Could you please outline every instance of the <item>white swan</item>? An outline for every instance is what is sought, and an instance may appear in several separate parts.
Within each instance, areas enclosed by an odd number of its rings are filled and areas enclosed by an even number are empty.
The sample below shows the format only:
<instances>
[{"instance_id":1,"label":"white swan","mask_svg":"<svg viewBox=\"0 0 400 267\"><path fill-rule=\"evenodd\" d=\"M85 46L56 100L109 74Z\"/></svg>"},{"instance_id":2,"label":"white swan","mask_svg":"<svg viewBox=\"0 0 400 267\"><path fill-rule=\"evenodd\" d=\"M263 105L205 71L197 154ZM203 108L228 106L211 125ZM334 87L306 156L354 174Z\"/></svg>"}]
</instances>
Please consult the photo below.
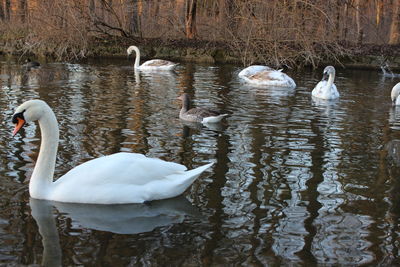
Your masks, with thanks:
<instances>
[{"instance_id":1,"label":"white swan","mask_svg":"<svg viewBox=\"0 0 400 267\"><path fill-rule=\"evenodd\" d=\"M140 65L140 52L137 46L131 46L127 48L127 52L128 56L134 51L136 54L135 62L134 64L134 68L138 70L145 70L143 71L150 70L171 70L175 68L177 64L170 61L158 59L155 59L147 61Z\"/></svg>"},{"instance_id":2,"label":"white swan","mask_svg":"<svg viewBox=\"0 0 400 267\"><path fill-rule=\"evenodd\" d=\"M399 99L400 91L400 82L396 84L392 89L391 93L391 97L393 105L400 106L400 97Z\"/></svg>"},{"instance_id":3,"label":"white swan","mask_svg":"<svg viewBox=\"0 0 400 267\"><path fill-rule=\"evenodd\" d=\"M58 124L55 115L51 109L43 100L29 100L18 107L13 117L13 121L16 125L13 134L14 135L22 128L25 122L38 121L40 127L42 140L39 155L29 185L29 192L32 198L51 200L63 202L107 204L118 203L141 203L152 200L170 198L182 194L202 172L211 167L213 163L208 164L189 171L183 165L147 157L141 154L131 153L117 153L88 161L74 168L53 183L53 179L59 136Z\"/></svg>"},{"instance_id":4,"label":"white swan","mask_svg":"<svg viewBox=\"0 0 400 267\"><path fill-rule=\"evenodd\" d=\"M256 74L258 72L266 70L273 70L273 69L267 66L261 65L253 65L246 68L239 72L238 76L241 78L247 77Z\"/></svg>"},{"instance_id":5,"label":"white swan","mask_svg":"<svg viewBox=\"0 0 400 267\"><path fill-rule=\"evenodd\" d=\"M318 98L324 99L326 100L335 99L339 97L340 96L335 84L334 85L335 72L335 68L332 66L326 66L323 72L323 78L315 87L312 92L312 96ZM326 82L325 78L329 76L328 80Z\"/></svg>"},{"instance_id":6,"label":"white swan","mask_svg":"<svg viewBox=\"0 0 400 267\"><path fill-rule=\"evenodd\" d=\"M253 65L244 69L238 74L239 78L243 79L247 83L258 86L271 86L276 87L295 88L296 84L293 79L286 74L282 72L282 69L278 70L275 70L267 66L257 65Z\"/></svg>"}]
</instances>

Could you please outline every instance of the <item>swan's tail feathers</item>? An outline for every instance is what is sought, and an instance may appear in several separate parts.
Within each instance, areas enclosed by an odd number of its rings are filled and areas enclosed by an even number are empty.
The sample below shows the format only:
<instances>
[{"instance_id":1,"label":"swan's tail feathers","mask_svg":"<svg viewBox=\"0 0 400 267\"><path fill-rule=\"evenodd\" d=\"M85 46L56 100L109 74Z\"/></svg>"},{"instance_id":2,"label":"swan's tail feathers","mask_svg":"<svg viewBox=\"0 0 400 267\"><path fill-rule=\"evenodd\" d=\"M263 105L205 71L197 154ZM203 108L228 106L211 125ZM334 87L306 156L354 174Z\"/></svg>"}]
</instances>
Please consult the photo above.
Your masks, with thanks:
<instances>
[{"instance_id":1,"label":"swan's tail feathers","mask_svg":"<svg viewBox=\"0 0 400 267\"><path fill-rule=\"evenodd\" d=\"M221 121L224 117L230 115L228 114L223 114L216 116L212 116L203 118L202 123L217 123Z\"/></svg>"},{"instance_id":2,"label":"swan's tail feathers","mask_svg":"<svg viewBox=\"0 0 400 267\"><path fill-rule=\"evenodd\" d=\"M196 178L202 173L213 165L214 164L213 162L208 164L207 164L191 170L185 172L187 175L192 176L196 176Z\"/></svg>"},{"instance_id":3,"label":"swan's tail feathers","mask_svg":"<svg viewBox=\"0 0 400 267\"><path fill-rule=\"evenodd\" d=\"M153 198L146 200L152 200L170 198L175 197L182 194L204 171L211 167L215 163L210 163L188 171L180 171L165 177L166 179L159 180L151 193Z\"/></svg>"},{"instance_id":4,"label":"swan's tail feathers","mask_svg":"<svg viewBox=\"0 0 400 267\"><path fill-rule=\"evenodd\" d=\"M204 165L194 169L178 174L169 175L168 177L176 181L175 188L180 192L179 194L183 193L204 171L211 167L214 163L211 163Z\"/></svg>"}]
</instances>

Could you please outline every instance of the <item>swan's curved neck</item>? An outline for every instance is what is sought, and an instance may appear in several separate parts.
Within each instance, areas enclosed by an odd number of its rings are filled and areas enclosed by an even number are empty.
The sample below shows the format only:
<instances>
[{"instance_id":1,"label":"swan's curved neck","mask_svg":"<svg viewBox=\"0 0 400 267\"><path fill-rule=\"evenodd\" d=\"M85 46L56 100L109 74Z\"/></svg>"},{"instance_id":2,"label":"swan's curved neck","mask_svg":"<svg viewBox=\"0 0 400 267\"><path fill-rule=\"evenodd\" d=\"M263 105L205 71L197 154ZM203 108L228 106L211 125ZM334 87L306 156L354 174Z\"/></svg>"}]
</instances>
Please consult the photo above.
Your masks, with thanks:
<instances>
[{"instance_id":1,"label":"swan's curved neck","mask_svg":"<svg viewBox=\"0 0 400 267\"><path fill-rule=\"evenodd\" d=\"M29 186L30 195L34 198L41 199L45 199L52 185L54 173L56 158L57 150L59 139L59 133L58 124L55 115L52 110L48 107L42 116L39 120L39 124L41 132L41 142L39 154L31 179Z\"/></svg>"},{"instance_id":2,"label":"swan's curved neck","mask_svg":"<svg viewBox=\"0 0 400 267\"><path fill-rule=\"evenodd\" d=\"M134 52L135 50L136 56L134 66L134 68L139 68L140 64L139 66L140 62L140 58L141 54L140 56L140 51L137 47L133 47Z\"/></svg>"},{"instance_id":3,"label":"swan's curved neck","mask_svg":"<svg viewBox=\"0 0 400 267\"><path fill-rule=\"evenodd\" d=\"M333 73L330 73L329 76L327 83L327 87L330 88L331 88L334 82L335 75L334 71Z\"/></svg>"}]
</instances>

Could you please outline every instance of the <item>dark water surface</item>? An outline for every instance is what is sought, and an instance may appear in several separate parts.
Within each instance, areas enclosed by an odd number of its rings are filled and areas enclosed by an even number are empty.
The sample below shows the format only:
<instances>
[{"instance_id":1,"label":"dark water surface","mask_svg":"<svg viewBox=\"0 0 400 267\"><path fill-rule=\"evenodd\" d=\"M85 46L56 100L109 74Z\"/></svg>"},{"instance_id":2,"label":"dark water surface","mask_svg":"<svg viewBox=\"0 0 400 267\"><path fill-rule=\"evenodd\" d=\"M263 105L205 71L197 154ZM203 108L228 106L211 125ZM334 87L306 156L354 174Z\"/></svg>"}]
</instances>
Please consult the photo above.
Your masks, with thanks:
<instances>
[{"instance_id":1,"label":"dark water surface","mask_svg":"<svg viewBox=\"0 0 400 267\"><path fill-rule=\"evenodd\" d=\"M400 228L400 110L392 109L389 91L398 80L383 79L378 72L361 70L337 70L336 84L341 94L340 100L329 102L311 100L311 90L321 77L321 72L288 72L299 86L293 90L254 89L242 85L237 78L238 67L229 65L213 66L209 65L181 64L174 74L141 74L135 77L132 61L103 59L85 64L48 63L37 69L25 70L14 61L0 61L0 101L2 130L0 134L0 191L0 264L20 264L120 266L200 266L233 265L255 266L284 264L321 265L399 264ZM11 117L15 108L24 101L33 98L43 99L54 109L60 125L60 143L55 175L59 177L73 167L90 159L120 151L136 152L180 163L192 168L215 161L213 168L201 176L183 197L141 205L86 205L55 203L29 199L28 185L40 143L40 131L33 123L13 139ZM194 105L215 108L230 114L221 126L209 128L183 124L178 118L180 104L176 99L183 91L192 94Z\"/></svg>"}]
</instances>

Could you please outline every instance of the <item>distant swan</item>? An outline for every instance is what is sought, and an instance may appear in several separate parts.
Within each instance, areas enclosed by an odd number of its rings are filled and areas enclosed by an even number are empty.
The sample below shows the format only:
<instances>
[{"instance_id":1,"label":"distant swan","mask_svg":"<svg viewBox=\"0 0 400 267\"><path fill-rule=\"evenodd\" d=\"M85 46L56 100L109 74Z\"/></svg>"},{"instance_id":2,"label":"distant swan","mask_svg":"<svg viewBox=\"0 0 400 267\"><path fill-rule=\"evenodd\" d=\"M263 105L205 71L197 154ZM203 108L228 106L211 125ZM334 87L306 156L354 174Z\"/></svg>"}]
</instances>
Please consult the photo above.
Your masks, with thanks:
<instances>
[{"instance_id":1,"label":"distant swan","mask_svg":"<svg viewBox=\"0 0 400 267\"><path fill-rule=\"evenodd\" d=\"M178 97L178 99L182 100L182 107L179 115L180 119L191 122L206 123L217 123L221 121L225 116L228 116L228 114L220 114L219 112L208 109L202 108L190 108L190 99L189 94L185 93Z\"/></svg>"},{"instance_id":2,"label":"distant swan","mask_svg":"<svg viewBox=\"0 0 400 267\"><path fill-rule=\"evenodd\" d=\"M40 65L40 63L35 61L33 61L29 58L25 60L25 64L23 64L23 67L27 68L27 69L39 67Z\"/></svg>"},{"instance_id":3,"label":"distant swan","mask_svg":"<svg viewBox=\"0 0 400 267\"><path fill-rule=\"evenodd\" d=\"M399 99L400 91L400 82L396 84L392 89L391 93L391 97L393 105L400 106L400 97Z\"/></svg>"},{"instance_id":4,"label":"distant swan","mask_svg":"<svg viewBox=\"0 0 400 267\"><path fill-rule=\"evenodd\" d=\"M393 73L388 64L386 63L385 63L380 66L380 67L382 71L382 75L385 77L396 78L396 77L400 77L400 74Z\"/></svg>"},{"instance_id":5,"label":"distant swan","mask_svg":"<svg viewBox=\"0 0 400 267\"><path fill-rule=\"evenodd\" d=\"M130 46L127 50L128 57L134 50L136 54L135 64L134 62L134 68L140 70L171 70L175 68L177 64L170 61L158 59L155 59L147 61L140 65L140 52L137 46Z\"/></svg>"},{"instance_id":6,"label":"distant swan","mask_svg":"<svg viewBox=\"0 0 400 267\"><path fill-rule=\"evenodd\" d=\"M90 160L74 168L58 179L53 181L59 134L58 124L54 113L44 101L38 100L30 100L19 106L13 116L13 123L16 124L13 134L14 135L24 126L25 122L38 121L40 127L42 139L39 155L34 170L30 179L29 192L32 198L65 202L103 204L132 203L142 203L146 201L169 198L182 194L202 172L211 167L213 162L186 172L186 167L180 164L169 162L154 158L148 158L142 154L122 152Z\"/></svg>"},{"instance_id":7,"label":"distant swan","mask_svg":"<svg viewBox=\"0 0 400 267\"><path fill-rule=\"evenodd\" d=\"M326 66L323 72L323 77L321 81L316 85L312 92L312 96L318 98L327 100L334 99L338 98L340 96L335 84L334 85L335 72L335 68L332 66ZM324 80L329 76L328 81Z\"/></svg>"},{"instance_id":8,"label":"distant swan","mask_svg":"<svg viewBox=\"0 0 400 267\"><path fill-rule=\"evenodd\" d=\"M293 88L297 86L293 79L286 74L281 71L283 70L275 70L267 66L259 65L253 65L244 69L238 74L239 78L243 79L247 83L252 85L267 86L282 87Z\"/></svg>"}]
</instances>

